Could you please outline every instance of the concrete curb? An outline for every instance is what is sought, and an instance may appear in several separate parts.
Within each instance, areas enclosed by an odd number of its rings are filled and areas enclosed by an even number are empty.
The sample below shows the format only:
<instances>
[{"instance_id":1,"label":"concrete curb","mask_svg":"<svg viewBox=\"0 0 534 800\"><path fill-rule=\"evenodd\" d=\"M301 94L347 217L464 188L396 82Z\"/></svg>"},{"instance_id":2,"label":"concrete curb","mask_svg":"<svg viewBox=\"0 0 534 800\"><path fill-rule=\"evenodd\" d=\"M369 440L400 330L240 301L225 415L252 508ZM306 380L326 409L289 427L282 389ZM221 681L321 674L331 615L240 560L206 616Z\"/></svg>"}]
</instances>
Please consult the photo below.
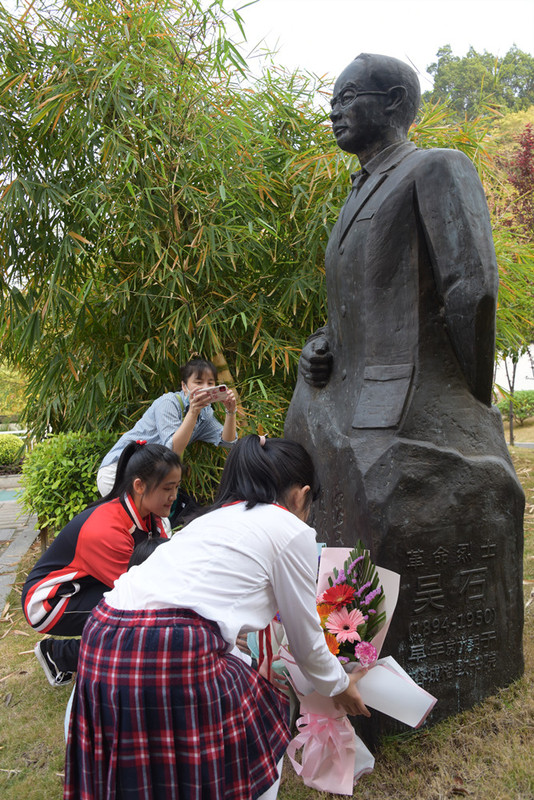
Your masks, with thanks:
<instances>
[{"instance_id":1,"label":"concrete curb","mask_svg":"<svg viewBox=\"0 0 534 800\"><path fill-rule=\"evenodd\" d=\"M16 580L18 564L39 535L39 530L37 526L37 517L23 510L18 500L5 500L0 503L0 541L4 544L8 542L7 546L0 554L0 613L4 606ZM0 490L11 490L20 488L20 474L0 476Z\"/></svg>"}]
</instances>

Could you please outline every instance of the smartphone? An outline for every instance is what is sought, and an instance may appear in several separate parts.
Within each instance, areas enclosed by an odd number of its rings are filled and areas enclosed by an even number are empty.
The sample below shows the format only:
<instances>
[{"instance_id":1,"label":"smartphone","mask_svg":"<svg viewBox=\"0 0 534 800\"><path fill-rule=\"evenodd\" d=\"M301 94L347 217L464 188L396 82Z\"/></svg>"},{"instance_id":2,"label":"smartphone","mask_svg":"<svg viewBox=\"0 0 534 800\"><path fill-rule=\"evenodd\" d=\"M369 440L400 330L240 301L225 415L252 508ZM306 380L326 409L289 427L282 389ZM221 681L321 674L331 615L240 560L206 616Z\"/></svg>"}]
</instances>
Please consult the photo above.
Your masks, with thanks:
<instances>
[{"instance_id":1,"label":"smartphone","mask_svg":"<svg viewBox=\"0 0 534 800\"><path fill-rule=\"evenodd\" d=\"M225 400L227 397L227 386L223 384L214 387L210 387L205 389L201 389L197 390L196 394L205 393L210 397L210 403Z\"/></svg>"}]
</instances>

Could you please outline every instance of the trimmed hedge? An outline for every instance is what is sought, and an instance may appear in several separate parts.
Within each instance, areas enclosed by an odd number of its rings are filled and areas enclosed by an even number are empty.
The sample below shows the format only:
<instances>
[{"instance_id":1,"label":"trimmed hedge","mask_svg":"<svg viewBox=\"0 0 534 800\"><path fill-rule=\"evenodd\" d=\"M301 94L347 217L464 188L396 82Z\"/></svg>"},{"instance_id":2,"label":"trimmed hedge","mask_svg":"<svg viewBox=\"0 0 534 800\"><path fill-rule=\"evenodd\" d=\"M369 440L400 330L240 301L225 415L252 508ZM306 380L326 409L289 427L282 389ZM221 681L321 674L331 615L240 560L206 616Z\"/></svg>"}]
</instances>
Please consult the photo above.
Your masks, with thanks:
<instances>
[{"instance_id":1,"label":"trimmed hedge","mask_svg":"<svg viewBox=\"0 0 534 800\"><path fill-rule=\"evenodd\" d=\"M102 459L118 438L117 434L107 432L79 433L72 432L53 436L36 445L25 457L22 468L21 484L23 488L22 505L28 511L37 515L40 528L59 532L66 523L100 496L96 484L96 474Z\"/></svg>"},{"instance_id":2,"label":"trimmed hedge","mask_svg":"<svg viewBox=\"0 0 534 800\"><path fill-rule=\"evenodd\" d=\"M513 402L513 420L521 425L529 418L534 416L534 390L519 390L514 393L512 398ZM508 419L509 415L509 410L510 400L506 398L498 402L498 407L504 419Z\"/></svg>"},{"instance_id":3,"label":"trimmed hedge","mask_svg":"<svg viewBox=\"0 0 534 800\"><path fill-rule=\"evenodd\" d=\"M13 434L0 434L0 465L4 466L13 464L19 460L24 450L25 444L21 438Z\"/></svg>"},{"instance_id":4,"label":"trimmed hedge","mask_svg":"<svg viewBox=\"0 0 534 800\"><path fill-rule=\"evenodd\" d=\"M36 445L25 457L22 467L21 485L24 491L21 502L26 510L37 515L40 530L49 529L51 533L57 533L71 519L89 504L100 497L96 484L96 476L101 460L118 439L121 434L104 432L87 434L72 432L53 436ZM228 452L225 448L218 448L202 442L196 442L185 450L183 485L185 491L195 497L200 504L206 505L212 502Z\"/></svg>"}]
</instances>

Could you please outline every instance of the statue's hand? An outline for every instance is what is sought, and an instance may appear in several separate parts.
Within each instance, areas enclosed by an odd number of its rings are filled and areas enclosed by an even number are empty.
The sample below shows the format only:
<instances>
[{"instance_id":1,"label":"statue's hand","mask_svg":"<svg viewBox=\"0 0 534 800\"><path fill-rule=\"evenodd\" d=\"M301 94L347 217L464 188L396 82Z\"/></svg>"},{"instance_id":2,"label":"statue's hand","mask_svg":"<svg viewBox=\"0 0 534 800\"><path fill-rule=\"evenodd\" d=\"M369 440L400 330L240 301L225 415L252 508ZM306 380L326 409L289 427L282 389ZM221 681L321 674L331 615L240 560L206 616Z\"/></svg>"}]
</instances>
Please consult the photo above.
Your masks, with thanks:
<instances>
[{"instance_id":1,"label":"statue's hand","mask_svg":"<svg viewBox=\"0 0 534 800\"><path fill-rule=\"evenodd\" d=\"M325 335L319 334L309 339L304 346L301 355L299 363L299 369L306 383L315 388L323 388L327 383L331 373L333 361L333 356L330 351L328 341Z\"/></svg>"}]
</instances>

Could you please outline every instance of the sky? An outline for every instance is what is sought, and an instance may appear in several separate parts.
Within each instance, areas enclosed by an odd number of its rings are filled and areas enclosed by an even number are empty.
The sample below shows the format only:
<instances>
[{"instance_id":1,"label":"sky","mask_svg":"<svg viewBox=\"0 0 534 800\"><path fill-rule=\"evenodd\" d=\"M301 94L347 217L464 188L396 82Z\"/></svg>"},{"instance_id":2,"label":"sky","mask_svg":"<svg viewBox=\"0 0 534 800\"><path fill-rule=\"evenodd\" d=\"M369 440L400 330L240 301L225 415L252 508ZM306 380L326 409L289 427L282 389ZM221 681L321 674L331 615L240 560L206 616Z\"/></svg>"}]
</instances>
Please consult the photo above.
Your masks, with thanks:
<instances>
[{"instance_id":1,"label":"sky","mask_svg":"<svg viewBox=\"0 0 534 800\"><path fill-rule=\"evenodd\" d=\"M534 0L261 0L241 9L249 46L255 46L263 40L278 51L276 62L292 69L305 69L320 76L327 75L334 79L359 52L370 52L397 57L412 64L419 74L423 92L432 87L432 79L426 72L427 66L436 61L436 53L444 44L450 44L454 55L464 56L471 45L478 52L487 51L502 57L514 45L534 56ZM226 0L225 8L240 8L241 2Z\"/></svg>"},{"instance_id":2,"label":"sky","mask_svg":"<svg viewBox=\"0 0 534 800\"><path fill-rule=\"evenodd\" d=\"M362 51L397 57L412 64L419 73L422 91L432 88L432 78L425 70L436 58L437 49L450 43L454 55L464 56L471 45L479 52L487 51L502 57L514 45L534 56L534 0L256 0L224 0L225 10L237 8L243 18L248 42L244 46L244 54L262 43L278 51L275 62L291 69L304 69L320 76L337 77L348 63ZM228 26L231 40L237 41L242 38L237 27ZM7 9L15 9L17 0L0 0ZM208 5L212 0L201 0Z\"/></svg>"}]
</instances>

